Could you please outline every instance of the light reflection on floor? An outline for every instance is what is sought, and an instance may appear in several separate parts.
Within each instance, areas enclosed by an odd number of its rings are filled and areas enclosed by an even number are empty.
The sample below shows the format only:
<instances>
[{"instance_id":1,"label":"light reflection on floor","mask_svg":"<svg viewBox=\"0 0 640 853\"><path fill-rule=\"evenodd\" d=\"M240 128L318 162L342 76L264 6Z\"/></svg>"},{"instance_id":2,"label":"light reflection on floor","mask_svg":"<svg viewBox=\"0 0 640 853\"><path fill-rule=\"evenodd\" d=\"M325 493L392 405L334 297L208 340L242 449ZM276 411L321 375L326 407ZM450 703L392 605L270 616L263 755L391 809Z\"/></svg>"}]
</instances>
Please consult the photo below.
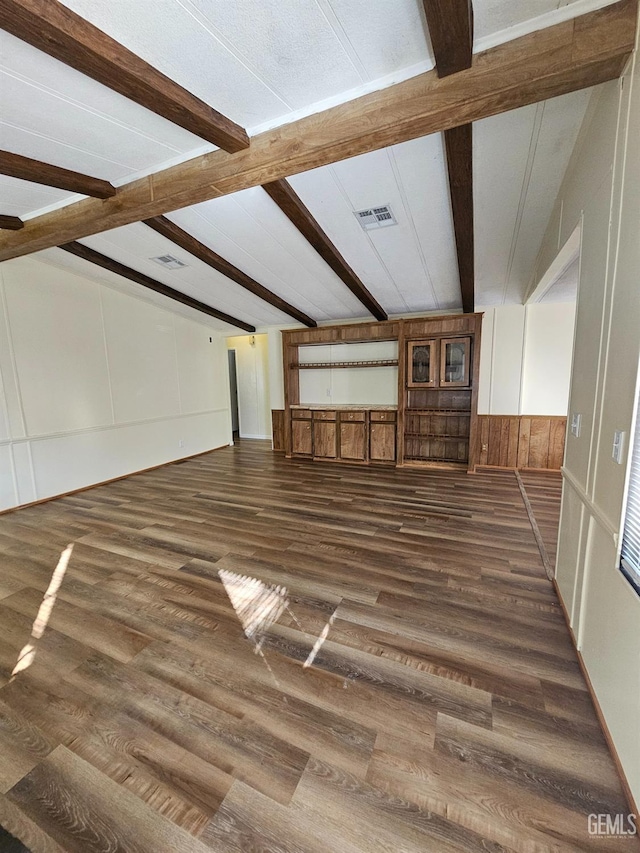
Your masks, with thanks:
<instances>
[{"instance_id":1,"label":"light reflection on floor","mask_svg":"<svg viewBox=\"0 0 640 853\"><path fill-rule=\"evenodd\" d=\"M58 591L63 581L73 549L73 544L69 544L62 552L40 606L32 627L30 640L19 653L17 662L11 674L11 682L17 674L29 668L35 659L37 643L42 636L46 628L55 603Z\"/></svg>"},{"instance_id":2,"label":"light reflection on floor","mask_svg":"<svg viewBox=\"0 0 640 853\"><path fill-rule=\"evenodd\" d=\"M291 615L302 634L306 634L290 607L287 587L267 584L259 579L225 570L219 570L218 574L224 586L230 601L241 624L246 637L255 644L255 651L260 654L269 666L262 651L262 644L269 630L286 611ZM327 637L336 615L335 611L315 641L313 646L302 668L307 668L311 666Z\"/></svg>"}]
</instances>

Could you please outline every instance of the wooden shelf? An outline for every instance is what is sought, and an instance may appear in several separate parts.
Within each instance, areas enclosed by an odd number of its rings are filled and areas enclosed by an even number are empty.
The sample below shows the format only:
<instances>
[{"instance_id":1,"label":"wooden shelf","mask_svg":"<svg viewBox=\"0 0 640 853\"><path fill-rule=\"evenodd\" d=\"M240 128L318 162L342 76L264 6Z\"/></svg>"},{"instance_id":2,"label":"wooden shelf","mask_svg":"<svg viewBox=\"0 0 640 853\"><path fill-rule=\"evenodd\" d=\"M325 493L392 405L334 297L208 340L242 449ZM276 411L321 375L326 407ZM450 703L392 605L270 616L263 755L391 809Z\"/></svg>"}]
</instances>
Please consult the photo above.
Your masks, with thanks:
<instances>
[{"instance_id":1,"label":"wooden shelf","mask_svg":"<svg viewBox=\"0 0 640 853\"><path fill-rule=\"evenodd\" d=\"M322 369L345 368L362 368L390 366L398 366L398 359L389 359L387 360L377 360L365 361L343 362L313 363L305 363L291 364L289 369Z\"/></svg>"},{"instance_id":2,"label":"wooden shelf","mask_svg":"<svg viewBox=\"0 0 640 853\"><path fill-rule=\"evenodd\" d=\"M437 457L429 456L421 456L409 455L405 453L404 457L404 461L430 462L435 463L456 463L462 465L466 464L465 462L456 458Z\"/></svg>"},{"instance_id":3,"label":"wooden shelf","mask_svg":"<svg viewBox=\"0 0 640 853\"><path fill-rule=\"evenodd\" d=\"M451 439L468 441L470 436L450 434L429 433L405 432L404 435L407 438L440 439Z\"/></svg>"},{"instance_id":4,"label":"wooden shelf","mask_svg":"<svg viewBox=\"0 0 640 853\"><path fill-rule=\"evenodd\" d=\"M417 409L405 408L405 415L434 415L457 416L461 416L470 417L471 415L470 411L466 410L446 409Z\"/></svg>"}]
</instances>

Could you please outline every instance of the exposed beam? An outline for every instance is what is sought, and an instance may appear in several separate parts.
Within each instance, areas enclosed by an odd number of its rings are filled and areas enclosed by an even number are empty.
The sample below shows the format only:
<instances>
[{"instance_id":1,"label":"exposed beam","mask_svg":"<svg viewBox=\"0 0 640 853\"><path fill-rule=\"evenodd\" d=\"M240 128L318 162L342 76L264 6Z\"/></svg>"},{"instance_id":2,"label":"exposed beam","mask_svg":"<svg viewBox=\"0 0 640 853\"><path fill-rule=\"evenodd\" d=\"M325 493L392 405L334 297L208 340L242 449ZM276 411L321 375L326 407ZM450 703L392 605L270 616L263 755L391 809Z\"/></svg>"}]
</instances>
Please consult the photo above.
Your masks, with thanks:
<instances>
[{"instance_id":1,"label":"exposed beam","mask_svg":"<svg viewBox=\"0 0 640 853\"><path fill-rule=\"evenodd\" d=\"M13 230L13 231L22 229L24 226L24 222L18 217L7 215L0 215L0 229Z\"/></svg>"},{"instance_id":2,"label":"exposed beam","mask_svg":"<svg viewBox=\"0 0 640 853\"><path fill-rule=\"evenodd\" d=\"M445 77L471 67L472 61L473 29L473 12L471 0L423 0L430 38L436 62L436 68L439 78Z\"/></svg>"},{"instance_id":3,"label":"exposed beam","mask_svg":"<svg viewBox=\"0 0 640 853\"><path fill-rule=\"evenodd\" d=\"M100 199L106 199L112 197L116 194L116 188L108 181L89 176L6 151L0 151L0 174L32 182L62 189Z\"/></svg>"},{"instance_id":4,"label":"exposed beam","mask_svg":"<svg viewBox=\"0 0 640 853\"><path fill-rule=\"evenodd\" d=\"M193 255L242 287L279 310L309 327L314 327L318 324L311 318L288 303L247 275L190 234L163 216L144 220L145 224L189 253Z\"/></svg>"},{"instance_id":5,"label":"exposed beam","mask_svg":"<svg viewBox=\"0 0 640 853\"><path fill-rule=\"evenodd\" d=\"M345 260L308 209L286 180L282 179L262 185L271 198L355 296L377 320L383 321L389 319L386 313Z\"/></svg>"},{"instance_id":6,"label":"exposed beam","mask_svg":"<svg viewBox=\"0 0 640 853\"><path fill-rule=\"evenodd\" d=\"M170 287L116 261L78 242L71 242L58 247L64 250L102 268L110 271L164 296L191 308L249 332L256 332L255 327L223 312L217 310Z\"/></svg>"},{"instance_id":7,"label":"exposed beam","mask_svg":"<svg viewBox=\"0 0 640 853\"><path fill-rule=\"evenodd\" d=\"M638 0L621 0L613 5L520 38L474 56L473 67L441 79L433 71L253 137L250 149L231 155L218 150L120 187L116 198L100 202L88 199L28 221L22 231L0 235L0 260L8 259L157 215L431 133L441 131L619 77L634 47Z\"/></svg>"},{"instance_id":8,"label":"exposed beam","mask_svg":"<svg viewBox=\"0 0 640 853\"><path fill-rule=\"evenodd\" d=\"M473 313L475 302L474 291L475 287L474 272L474 221L472 167L472 131L473 127L471 123L446 131L445 141L451 201L463 308L464 313Z\"/></svg>"},{"instance_id":9,"label":"exposed beam","mask_svg":"<svg viewBox=\"0 0 640 853\"><path fill-rule=\"evenodd\" d=\"M0 27L33 46L189 131L229 152L235 152L248 147L249 140L245 130L167 77L90 23L56 0L2 0L0 7Z\"/></svg>"},{"instance_id":10,"label":"exposed beam","mask_svg":"<svg viewBox=\"0 0 640 853\"><path fill-rule=\"evenodd\" d=\"M449 183L463 311L473 313L475 300L473 183L473 142L472 123L444 130ZM436 61L436 71L440 79L472 67L473 9L471 0L423 0L427 22Z\"/></svg>"}]
</instances>

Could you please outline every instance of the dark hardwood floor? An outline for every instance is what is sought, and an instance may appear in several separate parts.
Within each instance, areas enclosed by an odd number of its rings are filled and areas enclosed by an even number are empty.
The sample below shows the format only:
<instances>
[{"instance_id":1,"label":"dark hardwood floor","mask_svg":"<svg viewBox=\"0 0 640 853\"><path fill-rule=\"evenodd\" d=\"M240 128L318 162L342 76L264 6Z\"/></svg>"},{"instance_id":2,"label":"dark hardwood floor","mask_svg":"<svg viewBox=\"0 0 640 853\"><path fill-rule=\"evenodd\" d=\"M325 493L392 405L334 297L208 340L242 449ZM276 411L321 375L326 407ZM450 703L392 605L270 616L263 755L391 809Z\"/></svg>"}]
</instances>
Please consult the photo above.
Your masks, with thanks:
<instances>
[{"instance_id":1,"label":"dark hardwood floor","mask_svg":"<svg viewBox=\"0 0 640 853\"><path fill-rule=\"evenodd\" d=\"M638 851L637 839L590 838L587 815L626 813L628 809L538 548L514 472L411 471L288 461L261 442L242 441L239 445L0 517L0 822L36 853L263 851L285 853L476 853L480 851ZM542 533L553 551L560 481L522 477Z\"/></svg>"}]
</instances>

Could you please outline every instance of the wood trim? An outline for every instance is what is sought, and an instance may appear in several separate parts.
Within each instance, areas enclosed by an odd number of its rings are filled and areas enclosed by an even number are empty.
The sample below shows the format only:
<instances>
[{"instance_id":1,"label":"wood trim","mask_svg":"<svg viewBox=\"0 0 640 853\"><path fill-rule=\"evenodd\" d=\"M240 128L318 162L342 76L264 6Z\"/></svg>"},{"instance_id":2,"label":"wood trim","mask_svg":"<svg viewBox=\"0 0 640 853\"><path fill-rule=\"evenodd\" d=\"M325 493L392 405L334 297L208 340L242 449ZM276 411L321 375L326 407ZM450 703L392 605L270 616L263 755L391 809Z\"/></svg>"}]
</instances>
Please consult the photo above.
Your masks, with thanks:
<instances>
[{"instance_id":1,"label":"wood trim","mask_svg":"<svg viewBox=\"0 0 640 853\"><path fill-rule=\"evenodd\" d=\"M283 408L282 410L271 410L272 422L272 448L274 452L285 452L286 445L285 442L285 412Z\"/></svg>"},{"instance_id":2,"label":"wood trim","mask_svg":"<svg viewBox=\"0 0 640 853\"><path fill-rule=\"evenodd\" d=\"M473 176L473 125L469 123L455 128L446 130L444 134L450 193L463 311L467 313L473 313L475 309L474 229Z\"/></svg>"},{"instance_id":3,"label":"wood trim","mask_svg":"<svg viewBox=\"0 0 640 853\"><path fill-rule=\"evenodd\" d=\"M168 466L177 463L193 459L230 446L229 444L224 444L217 447L204 451L175 459L164 463L133 471L127 474L101 481L66 492L58 494L45 498L8 508L0 511L0 516L15 512L19 510L43 504L80 493L134 476Z\"/></svg>"},{"instance_id":4,"label":"wood trim","mask_svg":"<svg viewBox=\"0 0 640 853\"><path fill-rule=\"evenodd\" d=\"M249 139L244 129L180 86L93 25L56 0L3 0L1 27L13 35L161 116L229 152L236 152L248 147Z\"/></svg>"},{"instance_id":5,"label":"wood trim","mask_svg":"<svg viewBox=\"0 0 640 853\"><path fill-rule=\"evenodd\" d=\"M100 199L106 199L116 195L116 189L110 182L80 173L6 151L0 151L0 174L39 184L58 188Z\"/></svg>"},{"instance_id":6,"label":"wood trim","mask_svg":"<svg viewBox=\"0 0 640 853\"><path fill-rule=\"evenodd\" d=\"M610 521L587 493L583 487L573 474L563 465L561 469L562 476L573 490L590 514L611 539L616 549L621 531L615 528Z\"/></svg>"},{"instance_id":7,"label":"wood trim","mask_svg":"<svg viewBox=\"0 0 640 853\"><path fill-rule=\"evenodd\" d=\"M562 611L578 661L579 665L590 695L599 724L620 778L621 785L631 813L638 817L640 813L629 784L604 714L602 710L581 652L578 648L568 613L557 582L554 576L552 583Z\"/></svg>"},{"instance_id":8,"label":"wood trim","mask_svg":"<svg viewBox=\"0 0 640 853\"><path fill-rule=\"evenodd\" d=\"M489 415L479 415L477 419L478 425L478 450L475 465L481 467L493 467L514 469L549 470L560 470L563 462L567 417L559 416L538 416L516 415L511 416Z\"/></svg>"},{"instance_id":9,"label":"wood trim","mask_svg":"<svg viewBox=\"0 0 640 853\"><path fill-rule=\"evenodd\" d=\"M322 326L315 329L300 329L284 330L283 335L290 344L301 345L313 344L380 341L397 340L402 321L395 320L393 321L381 321L374 323L354 323L326 326Z\"/></svg>"},{"instance_id":10,"label":"wood trim","mask_svg":"<svg viewBox=\"0 0 640 853\"><path fill-rule=\"evenodd\" d=\"M429 34L436 62L438 76L442 78L470 67L472 63L473 31L473 10L471 0L422 0L427 21Z\"/></svg>"},{"instance_id":11,"label":"wood trim","mask_svg":"<svg viewBox=\"0 0 640 853\"><path fill-rule=\"evenodd\" d=\"M380 321L388 321L388 316L354 271L348 264L308 209L286 180L282 179L263 184L265 191L303 236L369 312Z\"/></svg>"},{"instance_id":12,"label":"wood trim","mask_svg":"<svg viewBox=\"0 0 640 853\"><path fill-rule=\"evenodd\" d=\"M471 343L471 352L470 356L472 368L471 389L471 411L469 437L469 454L468 471L473 472L479 453L479 435L478 416L477 412L480 376L480 362L483 314L467 315L473 323L473 335Z\"/></svg>"},{"instance_id":13,"label":"wood trim","mask_svg":"<svg viewBox=\"0 0 640 853\"><path fill-rule=\"evenodd\" d=\"M77 242L74 242L58 247L93 264L110 271L177 302L249 332L256 332L255 327L213 308L147 276Z\"/></svg>"},{"instance_id":14,"label":"wood trim","mask_svg":"<svg viewBox=\"0 0 640 853\"><path fill-rule=\"evenodd\" d=\"M24 222L18 217L7 215L0 215L0 229L11 230L21 230L24 226Z\"/></svg>"},{"instance_id":15,"label":"wood trim","mask_svg":"<svg viewBox=\"0 0 640 853\"><path fill-rule=\"evenodd\" d=\"M0 234L0 260L5 260L134 222L371 151L464 124L620 77L634 46L638 0L620 0L613 5L514 40L474 56L473 67L439 80L435 70L252 137L250 149L234 154L215 151L120 187L116 198L100 202L89 199L29 220L20 232Z\"/></svg>"},{"instance_id":16,"label":"wood trim","mask_svg":"<svg viewBox=\"0 0 640 853\"><path fill-rule=\"evenodd\" d=\"M554 579L554 570L549 558L534 512L521 476L517 468L514 473L534 536L547 577L550 581Z\"/></svg>"},{"instance_id":17,"label":"wood trim","mask_svg":"<svg viewBox=\"0 0 640 853\"><path fill-rule=\"evenodd\" d=\"M231 263L164 216L144 220L144 224L163 236L208 265L246 290L286 314L309 327L315 327L317 322L253 279Z\"/></svg>"}]
</instances>

